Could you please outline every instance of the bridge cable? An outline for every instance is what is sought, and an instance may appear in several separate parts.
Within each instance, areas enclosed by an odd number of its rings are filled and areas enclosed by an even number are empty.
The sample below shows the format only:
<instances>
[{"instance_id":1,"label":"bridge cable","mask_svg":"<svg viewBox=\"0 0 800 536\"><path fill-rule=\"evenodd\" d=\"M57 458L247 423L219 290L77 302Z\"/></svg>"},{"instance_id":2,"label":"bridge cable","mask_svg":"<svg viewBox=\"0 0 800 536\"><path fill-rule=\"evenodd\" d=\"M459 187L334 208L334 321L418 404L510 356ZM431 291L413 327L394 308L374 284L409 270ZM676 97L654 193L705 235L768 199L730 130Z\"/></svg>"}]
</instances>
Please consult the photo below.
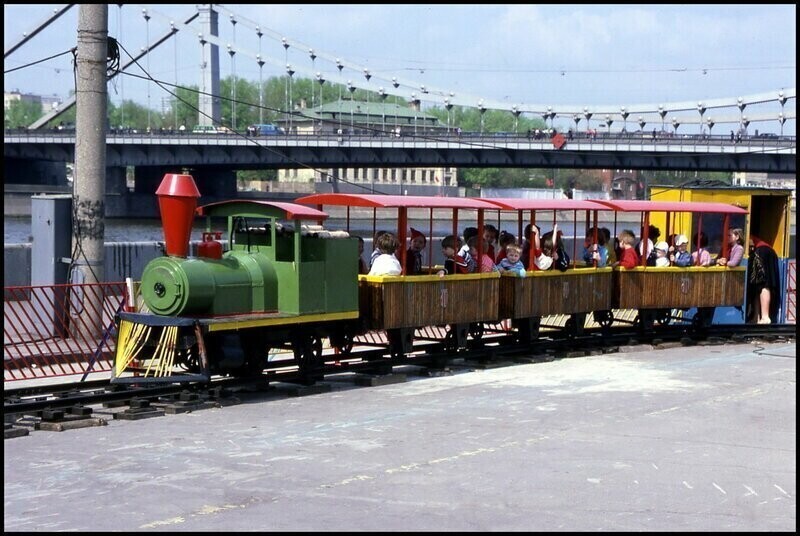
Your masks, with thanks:
<instances>
[{"instance_id":1,"label":"bridge cable","mask_svg":"<svg viewBox=\"0 0 800 536\"><path fill-rule=\"evenodd\" d=\"M308 165L292 158L286 154L261 144L256 140L252 138L231 129L231 132L253 143L257 146L299 165L305 168L319 173L321 177L328 179L335 179L376 193L385 194L385 192L375 192L373 188L344 180L334 177L326 171ZM136 64L146 75L145 77L122 72L120 74L146 79L157 84L162 89L187 106L210 119L214 122L214 118L180 97L178 94L171 91L166 87L171 84L153 78L125 48L121 43L119 46ZM210 95L227 100L232 100L220 95ZM203 94L205 92L195 91L199 94ZM193 88L183 88L191 91Z\"/></svg>"}]
</instances>

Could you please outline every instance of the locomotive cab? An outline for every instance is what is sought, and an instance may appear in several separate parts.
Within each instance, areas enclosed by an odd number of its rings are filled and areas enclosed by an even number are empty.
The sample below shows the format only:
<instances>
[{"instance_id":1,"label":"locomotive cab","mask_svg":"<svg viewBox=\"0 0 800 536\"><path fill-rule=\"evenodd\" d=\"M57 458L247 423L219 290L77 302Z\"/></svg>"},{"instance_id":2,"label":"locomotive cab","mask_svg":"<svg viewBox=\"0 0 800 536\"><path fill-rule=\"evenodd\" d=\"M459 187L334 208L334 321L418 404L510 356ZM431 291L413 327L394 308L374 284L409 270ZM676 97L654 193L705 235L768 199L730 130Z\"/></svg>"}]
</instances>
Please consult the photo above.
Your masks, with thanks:
<instances>
[{"instance_id":1,"label":"locomotive cab","mask_svg":"<svg viewBox=\"0 0 800 536\"><path fill-rule=\"evenodd\" d=\"M207 217L207 226L210 230L213 218L226 217L230 249L222 257L243 259L249 256L259 255L268 260L279 283L275 289L275 310L285 314L332 313L357 310L357 267L358 243L346 233L322 230L321 226L302 224L302 220L315 220L319 224L328 215L314 209L289 203L235 200L211 204L198 208L198 214Z\"/></svg>"}]
</instances>

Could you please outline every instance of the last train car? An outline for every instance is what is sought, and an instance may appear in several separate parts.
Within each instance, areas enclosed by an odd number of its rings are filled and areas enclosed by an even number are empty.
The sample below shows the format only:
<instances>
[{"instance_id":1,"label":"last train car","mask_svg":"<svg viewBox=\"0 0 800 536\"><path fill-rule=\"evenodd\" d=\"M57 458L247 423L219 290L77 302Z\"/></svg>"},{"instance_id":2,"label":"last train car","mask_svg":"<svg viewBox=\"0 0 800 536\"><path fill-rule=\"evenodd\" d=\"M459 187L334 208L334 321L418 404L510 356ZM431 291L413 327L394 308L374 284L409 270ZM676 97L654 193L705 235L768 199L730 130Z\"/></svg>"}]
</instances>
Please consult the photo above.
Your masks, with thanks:
<instances>
[{"instance_id":1,"label":"last train car","mask_svg":"<svg viewBox=\"0 0 800 536\"><path fill-rule=\"evenodd\" d=\"M776 252L780 277L780 287L771 300L778 302L774 320L778 323L787 323L787 308L794 307L788 299L790 279L794 277L790 272L795 256L792 222L792 190L721 185L710 185L706 182L681 186L651 186L650 199L656 201L674 201L684 203L713 202L734 205L748 211L748 216L733 216L729 222L729 227L741 227L747 237L755 236L767 243ZM714 323L731 324L753 322L751 302L746 288L743 307L717 307L713 319ZM692 234L700 224L698 213L686 213L680 223ZM722 228L723 218L706 218L702 222L703 228L713 232ZM652 223L664 228L666 222L662 215L654 214ZM746 240L743 265L747 265L749 260L748 245ZM694 311L689 311L688 316L692 315Z\"/></svg>"}]
</instances>

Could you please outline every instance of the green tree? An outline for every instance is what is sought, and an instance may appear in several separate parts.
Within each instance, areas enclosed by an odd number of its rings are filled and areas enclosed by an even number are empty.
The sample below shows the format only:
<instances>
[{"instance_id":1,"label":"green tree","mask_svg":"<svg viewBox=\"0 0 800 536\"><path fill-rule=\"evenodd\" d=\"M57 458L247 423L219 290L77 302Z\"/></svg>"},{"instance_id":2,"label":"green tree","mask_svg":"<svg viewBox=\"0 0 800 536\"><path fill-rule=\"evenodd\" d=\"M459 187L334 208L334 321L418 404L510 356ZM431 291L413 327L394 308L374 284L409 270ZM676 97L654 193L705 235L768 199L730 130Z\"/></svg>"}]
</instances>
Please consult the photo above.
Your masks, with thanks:
<instances>
[{"instance_id":1,"label":"green tree","mask_svg":"<svg viewBox=\"0 0 800 536\"><path fill-rule=\"evenodd\" d=\"M147 107L130 100L126 100L117 105L111 102L108 103L108 108L109 124L111 128L132 128L143 131L147 128L147 118L148 114ZM150 110L150 122L151 128L157 128L163 125L160 114L153 110Z\"/></svg>"},{"instance_id":2,"label":"green tree","mask_svg":"<svg viewBox=\"0 0 800 536\"><path fill-rule=\"evenodd\" d=\"M4 114L4 129L22 128L26 128L32 123L44 115L41 104L37 102L18 100L12 102Z\"/></svg>"}]
</instances>

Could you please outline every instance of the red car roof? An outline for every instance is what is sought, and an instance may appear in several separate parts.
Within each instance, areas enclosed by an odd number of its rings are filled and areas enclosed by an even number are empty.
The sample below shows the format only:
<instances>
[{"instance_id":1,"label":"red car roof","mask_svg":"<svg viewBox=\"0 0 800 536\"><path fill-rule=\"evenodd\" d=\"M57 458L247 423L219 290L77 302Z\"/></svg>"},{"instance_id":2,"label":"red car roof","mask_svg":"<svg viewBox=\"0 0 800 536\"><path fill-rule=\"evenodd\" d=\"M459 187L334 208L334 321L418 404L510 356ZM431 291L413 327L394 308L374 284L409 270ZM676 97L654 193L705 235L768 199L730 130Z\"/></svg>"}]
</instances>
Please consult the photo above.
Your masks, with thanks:
<instances>
[{"instance_id":1,"label":"red car roof","mask_svg":"<svg viewBox=\"0 0 800 536\"><path fill-rule=\"evenodd\" d=\"M635 200L618 200L614 201L606 200L599 200L595 202L605 205L616 211L629 212L692 212L715 213L742 214L747 214L748 210L730 204L713 202L694 202Z\"/></svg>"},{"instance_id":2,"label":"red car roof","mask_svg":"<svg viewBox=\"0 0 800 536\"><path fill-rule=\"evenodd\" d=\"M359 207L392 208L396 207L446 209L450 208L467 209L497 209L497 206L484 200L469 198L425 196L399 196L375 194L315 194L298 198L295 202L311 205L331 205Z\"/></svg>"},{"instance_id":3,"label":"red car roof","mask_svg":"<svg viewBox=\"0 0 800 536\"><path fill-rule=\"evenodd\" d=\"M483 200L498 205L498 207L508 210L609 210L613 208L598 203L593 200L550 199L501 198L480 198Z\"/></svg>"},{"instance_id":4,"label":"red car roof","mask_svg":"<svg viewBox=\"0 0 800 536\"><path fill-rule=\"evenodd\" d=\"M328 214L319 210L295 203L237 199L208 204L197 208L196 213L201 216L225 216L249 213L261 216L292 220L313 219L318 220L327 218Z\"/></svg>"}]
</instances>

